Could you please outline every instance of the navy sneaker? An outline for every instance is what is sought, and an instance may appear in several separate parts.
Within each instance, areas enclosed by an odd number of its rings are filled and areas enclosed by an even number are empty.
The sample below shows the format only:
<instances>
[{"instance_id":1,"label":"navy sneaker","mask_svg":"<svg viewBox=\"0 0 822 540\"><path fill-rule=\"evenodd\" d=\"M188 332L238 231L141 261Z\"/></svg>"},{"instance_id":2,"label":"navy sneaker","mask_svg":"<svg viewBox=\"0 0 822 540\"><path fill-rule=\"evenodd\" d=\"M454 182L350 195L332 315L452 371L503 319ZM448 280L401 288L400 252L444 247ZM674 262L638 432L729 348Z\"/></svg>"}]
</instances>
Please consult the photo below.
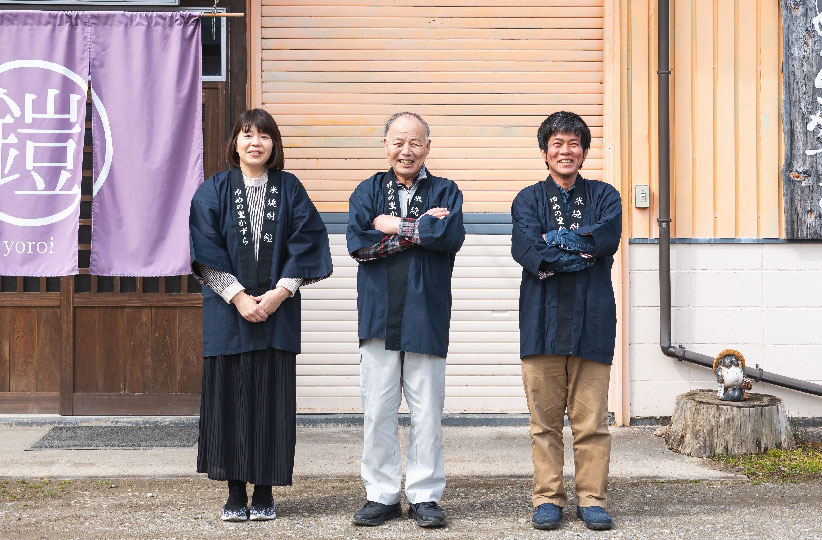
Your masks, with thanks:
<instances>
[{"instance_id":1,"label":"navy sneaker","mask_svg":"<svg viewBox=\"0 0 822 540\"><path fill-rule=\"evenodd\" d=\"M401 517L402 513L399 502L392 505L387 505L372 501L367 501L364 506L357 511L352 518L352 523L356 525L367 526L375 526L382 525L385 521Z\"/></svg>"},{"instance_id":2,"label":"navy sneaker","mask_svg":"<svg viewBox=\"0 0 822 540\"><path fill-rule=\"evenodd\" d=\"M601 506L590 506L588 507L577 507L577 516L585 522L586 527L592 530L607 530L612 528L613 522L611 517Z\"/></svg>"},{"instance_id":3,"label":"navy sneaker","mask_svg":"<svg viewBox=\"0 0 822 540\"><path fill-rule=\"evenodd\" d=\"M552 503L543 503L537 507L532 518L532 525L535 529L546 530L552 530L559 527L563 511L562 507Z\"/></svg>"},{"instance_id":4,"label":"navy sneaker","mask_svg":"<svg viewBox=\"0 0 822 540\"><path fill-rule=\"evenodd\" d=\"M420 527L445 527L445 515L440 507L433 501L428 501L415 504L408 504L408 515L409 519L413 518Z\"/></svg>"}]
</instances>

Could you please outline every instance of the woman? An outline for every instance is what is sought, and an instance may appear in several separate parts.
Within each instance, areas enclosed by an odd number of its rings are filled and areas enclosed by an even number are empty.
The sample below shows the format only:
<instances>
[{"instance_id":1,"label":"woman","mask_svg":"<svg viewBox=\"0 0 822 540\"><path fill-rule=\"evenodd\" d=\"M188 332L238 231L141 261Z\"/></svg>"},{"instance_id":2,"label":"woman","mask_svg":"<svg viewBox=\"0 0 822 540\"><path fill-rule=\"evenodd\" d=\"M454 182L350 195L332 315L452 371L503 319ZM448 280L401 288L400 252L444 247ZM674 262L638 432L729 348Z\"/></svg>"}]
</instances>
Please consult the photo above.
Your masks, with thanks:
<instances>
[{"instance_id":1,"label":"woman","mask_svg":"<svg viewBox=\"0 0 822 540\"><path fill-rule=\"evenodd\" d=\"M198 189L191 203L190 222L192 272L203 283L204 359L197 469L213 480L228 481L229 495L220 517L225 521L268 520L276 517L271 485L291 485L295 444L296 386L295 359L300 350L300 286L327 278L332 270L327 232L321 218L297 177L283 170L284 158L281 136L275 120L262 108L244 112L235 124L227 150L227 160L233 168L210 177ZM245 483L255 484L249 511Z\"/></svg>"}]
</instances>

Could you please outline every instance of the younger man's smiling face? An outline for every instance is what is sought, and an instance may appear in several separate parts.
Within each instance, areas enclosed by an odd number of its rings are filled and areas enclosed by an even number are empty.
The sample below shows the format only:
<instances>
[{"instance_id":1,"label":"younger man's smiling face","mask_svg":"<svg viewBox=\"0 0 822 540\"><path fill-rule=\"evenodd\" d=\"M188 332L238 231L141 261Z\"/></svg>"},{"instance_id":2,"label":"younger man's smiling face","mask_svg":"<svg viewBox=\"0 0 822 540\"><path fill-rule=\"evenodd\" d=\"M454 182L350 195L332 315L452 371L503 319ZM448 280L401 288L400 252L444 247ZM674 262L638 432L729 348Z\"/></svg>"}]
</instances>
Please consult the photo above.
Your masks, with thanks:
<instances>
[{"instance_id":1,"label":"younger man's smiling face","mask_svg":"<svg viewBox=\"0 0 822 540\"><path fill-rule=\"evenodd\" d=\"M547 149L541 152L544 160L548 166L552 176L559 179L570 179L575 178L587 155L587 151L583 151L581 137L573 133L554 133L549 139L547 143Z\"/></svg>"}]
</instances>

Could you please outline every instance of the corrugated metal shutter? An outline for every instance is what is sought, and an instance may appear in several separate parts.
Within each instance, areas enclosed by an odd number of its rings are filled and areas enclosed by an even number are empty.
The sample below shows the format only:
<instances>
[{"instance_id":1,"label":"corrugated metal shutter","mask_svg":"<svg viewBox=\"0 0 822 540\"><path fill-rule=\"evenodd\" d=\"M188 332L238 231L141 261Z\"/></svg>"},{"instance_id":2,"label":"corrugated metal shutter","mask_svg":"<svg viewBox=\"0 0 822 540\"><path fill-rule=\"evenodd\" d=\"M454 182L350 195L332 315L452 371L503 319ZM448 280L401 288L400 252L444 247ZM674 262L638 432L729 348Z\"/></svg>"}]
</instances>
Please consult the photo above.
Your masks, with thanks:
<instances>
[{"instance_id":1,"label":"corrugated metal shutter","mask_svg":"<svg viewBox=\"0 0 822 540\"><path fill-rule=\"evenodd\" d=\"M584 172L588 178L602 178L603 50L603 0L395 0L388 2L369 0L263 0L262 18L263 103L281 125L287 148L285 166L303 180L321 211L347 211L347 197L359 181L387 167L382 143L382 123L392 113L408 109L422 114L432 127L432 150L426 163L434 173L458 181L465 194L466 212L506 212L517 190L545 177L535 161L538 157L535 134L540 121L556 110L569 109L581 114L592 128L594 139Z\"/></svg>"},{"instance_id":2,"label":"corrugated metal shutter","mask_svg":"<svg viewBox=\"0 0 822 540\"><path fill-rule=\"evenodd\" d=\"M510 256L510 237L506 235L469 235L457 258L453 275L453 301L449 352L446 371L446 410L453 412L527 412L522 386L519 361L518 302L520 268ZM356 278L357 264L347 253L344 234L332 234L331 238L334 274L331 278L303 289L303 353L297 357L298 410L305 412L360 411L356 294Z\"/></svg>"},{"instance_id":3,"label":"corrugated metal shutter","mask_svg":"<svg viewBox=\"0 0 822 540\"><path fill-rule=\"evenodd\" d=\"M301 178L321 212L347 212L347 198L358 182L387 167L382 142L382 124L390 114L404 109L421 113L432 127L432 149L426 164L434 173L457 181L464 193L466 212L508 212L514 195L523 187L544 178L536 145L536 127L550 113L564 108L580 113L591 127L594 138L584 172L588 178L603 178L603 0L262 0L263 103L280 124L286 147L286 168ZM519 370L517 308L520 270L510 256L509 236L470 235L458 257L454 277L454 305L448 366L446 408L450 411L526 411ZM298 405L301 411L351 411L360 409L356 323L355 263L347 256L343 235L332 235L335 269L334 277L304 291L303 351L298 366Z\"/></svg>"}]
</instances>

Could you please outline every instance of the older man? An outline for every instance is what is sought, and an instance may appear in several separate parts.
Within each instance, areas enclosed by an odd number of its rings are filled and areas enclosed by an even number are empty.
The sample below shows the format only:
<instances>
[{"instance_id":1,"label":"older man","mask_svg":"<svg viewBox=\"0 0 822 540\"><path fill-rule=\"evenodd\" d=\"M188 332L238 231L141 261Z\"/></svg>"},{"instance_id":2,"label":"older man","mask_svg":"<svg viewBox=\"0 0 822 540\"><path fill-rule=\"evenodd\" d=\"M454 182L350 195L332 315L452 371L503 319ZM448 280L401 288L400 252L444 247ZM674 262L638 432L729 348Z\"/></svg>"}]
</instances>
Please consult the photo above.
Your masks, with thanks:
<instances>
[{"instance_id":1,"label":"older man","mask_svg":"<svg viewBox=\"0 0 822 540\"><path fill-rule=\"evenodd\" d=\"M423 165L430 149L429 125L416 113L404 112L393 115L385 124L384 145L390 168L360 183L349 198L348 251L359 264L357 281L359 326L361 390L364 413L364 441L361 470L368 500L354 515L353 524L375 526L402 515L400 502L402 469L398 432L398 411L403 392L411 415L410 444L407 457L405 490L410 505L408 513L421 528L445 526L445 516L438 505L445 487L441 432L441 419L444 402L445 358L447 353L451 302L451 277L455 256L464 241L461 192L453 181L432 175Z\"/></svg>"},{"instance_id":2,"label":"older man","mask_svg":"<svg viewBox=\"0 0 822 540\"><path fill-rule=\"evenodd\" d=\"M532 526L539 529L553 529L559 526L566 497L563 481L563 417L566 410L573 431L578 515L590 529L609 529L613 521L604 509L610 452L607 403L610 368L614 352L616 321L611 269L621 234L621 201L618 191L604 182L585 179L579 173L591 145L590 129L578 115L565 111L551 114L538 129L538 145L550 174L546 180L523 189L512 203L512 256L523 267L520 296L520 332L523 381L529 408L534 478Z\"/></svg>"}]
</instances>

